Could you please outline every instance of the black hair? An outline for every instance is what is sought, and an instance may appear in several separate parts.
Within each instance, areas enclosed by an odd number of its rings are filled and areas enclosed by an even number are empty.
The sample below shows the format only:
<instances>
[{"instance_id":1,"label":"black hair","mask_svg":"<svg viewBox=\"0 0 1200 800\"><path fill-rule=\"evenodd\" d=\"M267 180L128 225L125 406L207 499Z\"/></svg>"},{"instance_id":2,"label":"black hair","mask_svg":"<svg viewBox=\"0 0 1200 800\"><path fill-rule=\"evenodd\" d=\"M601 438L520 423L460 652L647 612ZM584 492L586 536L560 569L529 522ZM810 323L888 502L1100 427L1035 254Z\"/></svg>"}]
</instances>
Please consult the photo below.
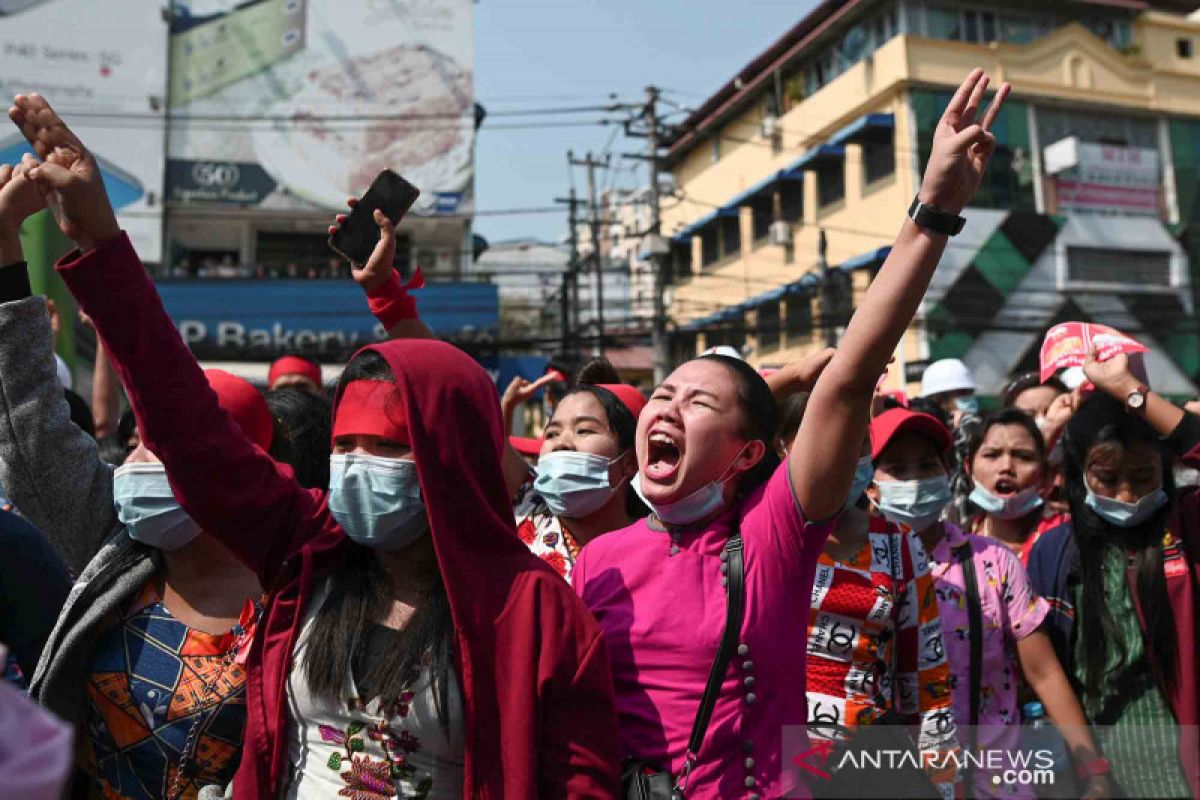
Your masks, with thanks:
<instances>
[{"instance_id":1,"label":"black hair","mask_svg":"<svg viewBox=\"0 0 1200 800\"><path fill-rule=\"evenodd\" d=\"M739 481L739 494L747 495L768 480L782 461L776 448L778 424L778 415L775 398L766 382L752 366L743 360L717 354L700 355L697 360L711 361L722 365L733 375L738 385L738 396L742 406L742 418L741 433L748 441L759 440L765 444L765 454L759 462L743 474Z\"/></svg>"},{"instance_id":2,"label":"black hair","mask_svg":"<svg viewBox=\"0 0 1200 800\"><path fill-rule=\"evenodd\" d=\"M1068 423L1064 443L1066 488L1079 555L1082 595L1077 611L1084 654L1085 686L1089 697L1097 698L1107 666L1110 642L1121 654L1114 671L1119 673L1126 665L1128 650L1119 627L1113 619L1105 593L1103 575L1106 547L1113 544L1132 556L1138 599L1146 624L1145 645L1152 650L1164 684L1172 690L1178 681L1176 666L1178 644L1164 572L1162 540L1176 496L1170 457L1153 428L1141 419L1126 412L1122 403L1099 391L1086 400ZM1145 522L1126 530L1110 525L1086 504L1087 490L1085 475L1088 454L1097 445L1118 444L1127 449L1139 444L1149 444L1158 449L1162 463L1163 487L1171 501Z\"/></svg>"},{"instance_id":3,"label":"black hair","mask_svg":"<svg viewBox=\"0 0 1200 800\"><path fill-rule=\"evenodd\" d=\"M597 384L610 384L621 383L616 371L606 359L597 359L583 366L578 375L575 387L562 398L576 394L585 393L592 395L604 410L609 426L617 438L618 449L622 454L635 448L636 442L637 419L626 405L612 392ZM638 519L649 515L649 510L633 490L626 493L626 512L630 519Z\"/></svg>"},{"instance_id":4,"label":"black hair","mask_svg":"<svg viewBox=\"0 0 1200 800\"><path fill-rule=\"evenodd\" d=\"M927 397L920 397L918 398L911 398L908 403L908 409L913 412L926 414L937 419L950 431L954 430L951 418L942 407L940 404Z\"/></svg>"},{"instance_id":5,"label":"black hair","mask_svg":"<svg viewBox=\"0 0 1200 800\"><path fill-rule=\"evenodd\" d=\"M274 430L270 454L276 460L288 464L293 468L297 481L306 488L327 489L329 484L329 461L331 434L331 405L328 400L311 392L294 387L265 391L264 398L273 418Z\"/></svg>"},{"instance_id":6,"label":"black hair","mask_svg":"<svg viewBox=\"0 0 1200 800\"><path fill-rule=\"evenodd\" d=\"M94 438L95 432L93 415L87 403L79 394L68 388L63 388L64 395L69 407L70 419L83 431Z\"/></svg>"},{"instance_id":7,"label":"black hair","mask_svg":"<svg viewBox=\"0 0 1200 800\"><path fill-rule=\"evenodd\" d=\"M966 460L969 464L978 452L991 428L998 426L1016 425L1021 427L1029 433L1033 440L1040 460L1045 461L1046 455L1046 447L1044 437L1034 421L1027 413L1013 408L1007 408L985 413L980 422L974 429L970 438L966 455Z\"/></svg>"},{"instance_id":8,"label":"black hair","mask_svg":"<svg viewBox=\"0 0 1200 800\"><path fill-rule=\"evenodd\" d=\"M797 434L805 412L810 396L809 392L797 392L786 397L777 402L777 411L779 420L777 438L785 447L789 447Z\"/></svg>"},{"instance_id":9,"label":"black hair","mask_svg":"<svg viewBox=\"0 0 1200 800\"><path fill-rule=\"evenodd\" d=\"M1039 372L1028 372L1013 378L1004 388L1002 392L1001 402L1003 407L1007 408L1012 406L1019 395L1028 389L1040 387L1052 388L1060 394L1066 394L1068 390L1061 380L1053 376L1045 381L1041 381Z\"/></svg>"},{"instance_id":10,"label":"black hair","mask_svg":"<svg viewBox=\"0 0 1200 800\"><path fill-rule=\"evenodd\" d=\"M122 465L128 456L130 450L127 445L127 439L122 440L119 435L114 433L97 440L99 458L104 462L114 467Z\"/></svg>"},{"instance_id":11,"label":"black hair","mask_svg":"<svg viewBox=\"0 0 1200 800\"><path fill-rule=\"evenodd\" d=\"M355 675L385 703L395 702L426 664L431 670L438 716L444 730L448 724L449 675L452 668L453 620L443 581L437 575L427 604L417 611L405 628L371 664L367 663L371 627L387 616L393 595L390 575L372 549L346 540L343 546L346 557L330 578L329 592L315 615L306 651L305 663L307 684L313 695L338 703L348 676ZM351 360L338 381L338 397L347 384L356 380L395 381L394 375L385 358L373 351L365 351ZM398 388L387 402L403 402Z\"/></svg>"},{"instance_id":12,"label":"black hair","mask_svg":"<svg viewBox=\"0 0 1200 800\"><path fill-rule=\"evenodd\" d=\"M565 354L559 354L549 359L547 364L546 371L554 370L559 372L567 379L563 381L552 381L546 385L545 392L547 398L553 405L560 401L575 387L575 376L578 369L578 359Z\"/></svg>"}]
</instances>

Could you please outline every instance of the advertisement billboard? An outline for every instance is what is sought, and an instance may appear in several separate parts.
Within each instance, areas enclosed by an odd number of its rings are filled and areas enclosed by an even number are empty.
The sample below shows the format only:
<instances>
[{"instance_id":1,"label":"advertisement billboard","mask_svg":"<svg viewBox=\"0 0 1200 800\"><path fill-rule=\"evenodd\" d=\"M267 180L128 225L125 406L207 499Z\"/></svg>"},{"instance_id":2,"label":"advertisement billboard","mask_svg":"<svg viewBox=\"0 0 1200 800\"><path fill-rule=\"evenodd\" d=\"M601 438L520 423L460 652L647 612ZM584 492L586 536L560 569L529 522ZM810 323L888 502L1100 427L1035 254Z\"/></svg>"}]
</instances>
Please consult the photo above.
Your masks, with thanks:
<instances>
[{"instance_id":1,"label":"advertisement billboard","mask_svg":"<svg viewBox=\"0 0 1200 800\"><path fill-rule=\"evenodd\" d=\"M1148 148L1124 147L1083 142L1074 137L1068 137L1046 147L1044 151L1046 173L1057 176L1056 195L1060 209L1111 212L1115 211L1127 215L1158 216L1160 207L1159 189L1161 180L1157 150Z\"/></svg>"},{"instance_id":2,"label":"advertisement billboard","mask_svg":"<svg viewBox=\"0 0 1200 800\"><path fill-rule=\"evenodd\" d=\"M172 0L170 42L170 134L167 194L174 203L236 205L273 209L341 209L348 196L361 194L385 166L397 171L423 190L416 214L467 214L471 201L474 147L473 0Z\"/></svg>"},{"instance_id":3,"label":"advertisement billboard","mask_svg":"<svg viewBox=\"0 0 1200 800\"><path fill-rule=\"evenodd\" d=\"M95 154L120 223L145 261L158 262L161 256L162 198L165 152L167 29L158 0L0 0L0 94L9 99L16 93L40 92L50 101ZM30 148L13 125L0 126L0 163L16 163Z\"/></svg>"}]
</instances>

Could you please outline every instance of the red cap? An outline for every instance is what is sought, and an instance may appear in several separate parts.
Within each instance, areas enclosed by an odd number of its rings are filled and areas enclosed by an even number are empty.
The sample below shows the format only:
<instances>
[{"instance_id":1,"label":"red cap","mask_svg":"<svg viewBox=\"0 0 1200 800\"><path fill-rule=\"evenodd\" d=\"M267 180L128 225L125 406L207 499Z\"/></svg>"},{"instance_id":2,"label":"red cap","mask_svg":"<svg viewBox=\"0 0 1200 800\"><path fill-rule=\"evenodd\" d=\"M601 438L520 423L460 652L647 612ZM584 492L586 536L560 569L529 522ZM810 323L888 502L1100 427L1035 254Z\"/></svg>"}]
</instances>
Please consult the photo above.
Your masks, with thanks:
<instances>
[{"instance_id":1,"label":"red cap","mask_svg":"<svg viewBox=\"0 0 1200 800\"><path fill-rule=\"evenodd\" d=\"M268 373L268 387L272 387L277 379L285 375L300 375L309 379L319 388L322 384L322 377L320 367L314 363L300 356L288 355L280 358L273 363Z\"/></svg>"},{"instance_id":2,"label":"red cap","mask_svg":"<svg viewBox=\"0 0 1200 800\"><path fill-rule=\"evenodd\" d=\"M914 412L904 408L893 408L875 417L870 426L872 460L877 460L894 438L899 434L909 432L923 435L931 439L941 455L952 446L951 432L936 418L927 414Z\"/></svg>"},{"instance_id":3,"label":"red cap","mask_svg":"<svg viewBox=\"0 0 1200 800\"><path fill-rule=\"evenodd\" d=\"M274 428L272 416L262 395L247 381L228 372L218 369L207 369L205 374L210 386L218 396L219 404L237 423L247 437L255 444L265 451L269 451L272 443Z\"/></svg>"},{"instance_id":4,"label":"red cap","mask_svg":"<svg viewBox=\"0 0 1200 800\"><path fill-rule=\"evenodd\" d=\"M509 441L511 446L518 454L528 457L535 457L539 455L543 443L542 439L514 436L510 436Z\"/></svg>"},{"instance_id":5,"label":"red cap","mask_svg":"<svg viewBox=\"0 0 1200 800\"><path fill-rule=\"evenodd\" d=\"M636 420L648 402L642 392L635 387L627 384L595 384L600 388L604 389L614 394L621 403L626 406Z\"/></svg>"}]
</instances>

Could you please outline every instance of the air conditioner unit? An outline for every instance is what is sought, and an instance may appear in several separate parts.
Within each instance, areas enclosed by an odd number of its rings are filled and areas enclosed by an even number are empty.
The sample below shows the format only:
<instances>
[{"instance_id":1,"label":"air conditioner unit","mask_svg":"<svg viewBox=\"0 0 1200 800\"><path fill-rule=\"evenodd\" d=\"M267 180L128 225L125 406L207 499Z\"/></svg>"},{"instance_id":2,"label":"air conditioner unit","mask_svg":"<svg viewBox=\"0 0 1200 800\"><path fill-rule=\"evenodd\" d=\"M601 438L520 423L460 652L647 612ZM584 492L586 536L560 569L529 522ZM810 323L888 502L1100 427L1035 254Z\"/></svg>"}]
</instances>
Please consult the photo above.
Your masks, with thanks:
<instances>
[{"instance_id":1,"label":"air conditioner unit","mask_svg":"<svg viewBox=\"0 0 1200 800\"><path fill-rule=\"evenodd\" d=\"M762 120L761 129L763 138L772 139L779 134L779 118L773 114L765 114Z\"/></svg>"},{"instance_id":2,"label":"air conditioner unit","mask_svg":"<svg viewBox=\"0 0 1200 800\"><path fill-rule=\"evenodd\" d=\"M793 246L792 227L788 222L780 220L772 223L769 229L769 240L772 245L787 247Z\"/></svg>"}]
</instances>

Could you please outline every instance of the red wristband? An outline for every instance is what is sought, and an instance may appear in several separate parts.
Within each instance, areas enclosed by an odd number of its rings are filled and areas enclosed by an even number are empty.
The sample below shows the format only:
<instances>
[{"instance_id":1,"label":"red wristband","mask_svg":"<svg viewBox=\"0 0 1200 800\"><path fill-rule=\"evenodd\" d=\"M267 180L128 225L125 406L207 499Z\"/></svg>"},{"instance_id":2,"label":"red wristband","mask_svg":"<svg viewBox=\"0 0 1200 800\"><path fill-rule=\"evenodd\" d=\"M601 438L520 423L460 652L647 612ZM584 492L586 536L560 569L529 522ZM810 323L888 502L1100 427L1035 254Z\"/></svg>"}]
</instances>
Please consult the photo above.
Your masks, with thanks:
<instances>
[{"instance_id":1,"label":"red wristband","mask_svg":"<svg viewBox=\"0 0 1200 800\"><path fill-rule=\"evenodd\" d=\"M367 293L368 304L372 313L385 328L389 330L401 321L419 318L415 299L408 294L410 290L423 288L424 280L420 268L417 268L407 283L402 283L398 272L394 271L391 278L381 286Z\"/></svg>"},{"instance_id":2,"label":"red wristband","mask_svg":"<svg viewBox=\"0 0 1200 800\"><path fill-rule=\"evenodd\" d=\"M1081 781L1085 781L1092 777L1101 776L1108 776L1111 772L1111 766L1109 760L1103 757L1097 757L1077 765L1076 771L1078 776Z\"/></svg>"}]
</instances>

